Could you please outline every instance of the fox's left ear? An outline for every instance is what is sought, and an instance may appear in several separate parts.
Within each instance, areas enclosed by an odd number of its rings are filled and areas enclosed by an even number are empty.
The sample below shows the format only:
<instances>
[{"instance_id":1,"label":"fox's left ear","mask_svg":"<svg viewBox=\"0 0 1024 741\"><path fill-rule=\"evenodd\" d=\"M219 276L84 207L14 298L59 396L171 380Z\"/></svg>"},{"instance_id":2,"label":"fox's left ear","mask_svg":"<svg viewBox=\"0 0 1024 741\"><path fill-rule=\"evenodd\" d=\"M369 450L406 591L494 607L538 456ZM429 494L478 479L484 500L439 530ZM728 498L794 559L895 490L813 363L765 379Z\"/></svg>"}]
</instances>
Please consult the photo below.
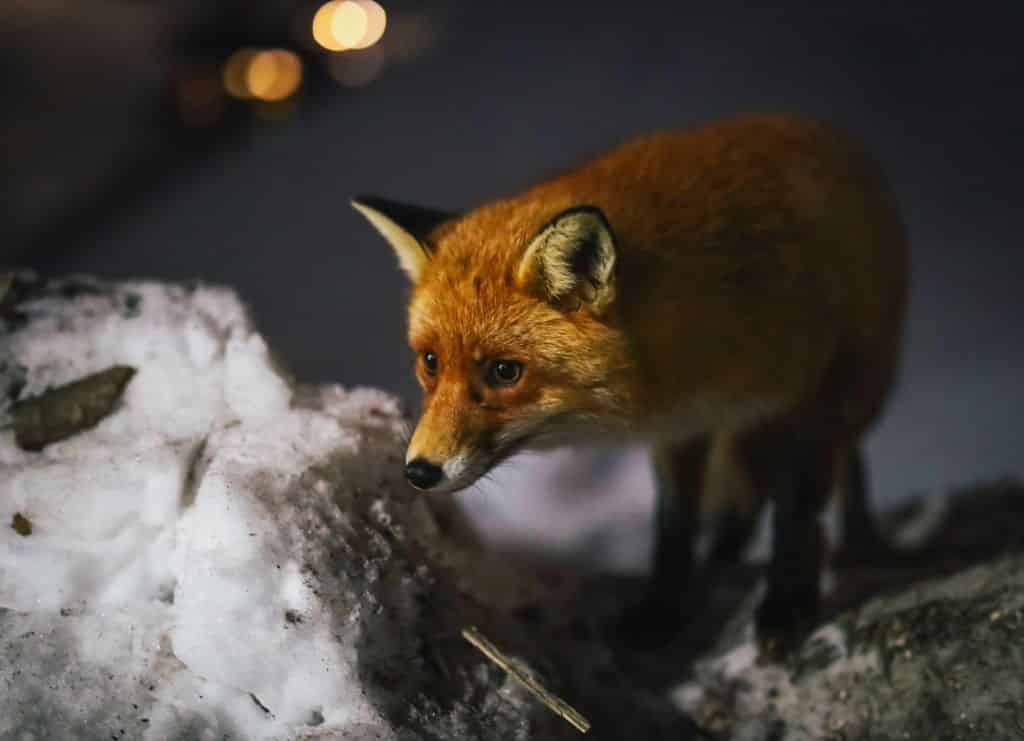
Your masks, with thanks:
<instances>
[{"instance_id":1,"label":"fox's left ear","mask_svg":"<svg viewBox=\"0 0 1024 741\"><path fill-rule=\"evenodd\" d=\"M594 206L576 206L560 213L544 226L529 243L518 267L516 278L520 287L544 298L559 307L573 309L585 306L596 314L601 314L611 303L615 295L614 272L616 252L614 235L602 211Z\"/></svg>"},{"instance_id":2,"label":"fox's left ear","mask_svg":"<svg viewBox=\"0 0 1024 741\"><path fill-rule=\"evenodd\" d=\"M441 223L456 218L458 214L420 207L376 197L364 196L355 198L350 202L391 245L397 256L402 269L414 283L418 282L425 266L431 256L431 251L426 239L430 232Z\"/></svg>"}]
</instances>

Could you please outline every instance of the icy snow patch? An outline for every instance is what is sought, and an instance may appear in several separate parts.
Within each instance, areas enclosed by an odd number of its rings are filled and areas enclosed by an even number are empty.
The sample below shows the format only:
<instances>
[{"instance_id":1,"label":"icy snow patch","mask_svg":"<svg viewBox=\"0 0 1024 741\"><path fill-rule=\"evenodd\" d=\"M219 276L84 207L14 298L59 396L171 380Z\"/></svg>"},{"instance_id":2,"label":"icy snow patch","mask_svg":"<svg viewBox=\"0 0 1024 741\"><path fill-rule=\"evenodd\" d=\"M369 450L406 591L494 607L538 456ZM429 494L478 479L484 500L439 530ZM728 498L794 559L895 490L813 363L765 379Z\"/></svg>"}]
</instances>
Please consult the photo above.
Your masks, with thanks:
<instances>
[{"instance_id":1,"label":"icy snow patch","mask_svg":"<svg viewBox=\"0 0 1024 741\"><path fill-rule=\"evenodd\" d=\"M18 307L30 321L4 339L7 353L26 369L26 396L119 363L139 369L115 412L94 428L30 454L16 447L11 430L0 433L0 683L0 738L119 737L157 739L186 737L281 738L344 731L348 738L390 738L395 735L356 681L360 616L374 605L373 589L350 581L366 565L371 584L374 564L343 562L350 524L337 502L358 496L360 477L387 488L377 475L390 442L368 449L367 435L393 442L401 424L394 401L378 392L323 389L304 406L277 371L234 294L224 289L135 283L112 287L82 279L59 290L44 290ZM22 536L9 525L16 512L32 522L32 535Z\"/></svg>"}]
</instances>

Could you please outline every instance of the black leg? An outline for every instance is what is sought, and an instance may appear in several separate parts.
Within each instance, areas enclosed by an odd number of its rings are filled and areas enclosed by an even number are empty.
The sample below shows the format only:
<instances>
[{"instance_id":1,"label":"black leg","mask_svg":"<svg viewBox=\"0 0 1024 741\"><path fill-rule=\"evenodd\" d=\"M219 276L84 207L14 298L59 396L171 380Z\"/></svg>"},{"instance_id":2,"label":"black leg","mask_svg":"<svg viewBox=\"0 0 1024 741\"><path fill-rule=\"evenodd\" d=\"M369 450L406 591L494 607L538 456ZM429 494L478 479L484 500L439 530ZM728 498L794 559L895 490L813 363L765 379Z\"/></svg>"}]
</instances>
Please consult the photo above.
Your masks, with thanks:
<instances>
[{"instance_id":1,"label":"black leg","mask_svg":"<svg viewBox=\"0 0 1024 741\"><path fill-rule=\"evenodd\" d=\"M819 604L819 578L825 552L820 513L831 486L833 453L829 446L812 443L800 443L777 436L766 444L754 439L750 459L753 482L770 494L774 501L773 526L773 550L767 574L767 590L756 616L758 635L763 654L776 659L789 649L816 615Z\"/></svg>"},{"instance_id":2,"label":"black leg","mask_svg":"<svg viewBox=\"0 0 1024 741\"><path fill-rule=\"evenodd\" d=\"M694 565L694 543L698 528L697 519L709 449L709 440L702 439L680 447L657 452L654 458L656 487L654 555L652 564L651 593L678 604L682 587L690 580Z\"/></svg>"},{"instance_id":3,"label":"black leg","mask_svg":"<svg viewBox=\"0 0 1024 741\"><path fill-rule=\"evenodd\" d=\"M865 467L862 454L859 449L855 449L848 460L844 478L841 516L843 537L842 547L835 560L841 563L866 562L891 558L891 549L880 532L877 521L868 505L868 498Z\"/></svg>"},{"instance_id":4,"label":"black leg","mask_svg":"<svg viewBox=\"0 0 1024 741\"><path fill-rule=\"evenodd\" d=\"M788 491L780 491L775 503L773 522L774 542L768 577L768 588L757 615L757 627L762 646L775 655L785 651L807 622L815 617L819 604L819 579L824 552L824 545L819 516L822 484L814 472L814 464L806 461L798 463L788 480Z\"/></svg>"},{"instance_id":5,"label":"black leg","mask_svg":"<svg viewBox=\"0 0 1024 741\"><path fill-rule=\"evenodd\" d=\"M708 564L716 567L734 564L739 561L753 536L761 514L763 499L747 508L731 506L720 519L716 526L716 530L708 556Z\"/></svg>"},{"instance_id":6,"label":"black leg","mask_svg":"<svg viewBox=\"0 0 1024 741\"><path fill-rule=\"evenodd\" d=\"M740 450L741 438L730 435L716 438L711 455L712 465L726 475L725 481L716 480L718 487L710 496L714 505L714 515L710 546L707 558L708 566L714 569L736 564L741 559L755 532L763 510L765 492L759 490L753 486Z\"/></svg>"},{"instance_id":7,"label":"black leg","mask_svg":"<svg viewBox=\"0 0 1024 741\"><path fill-rule=\"evenodd\" d=\"M701 439L678 447L656 450L653 455L656 488L654 548L651 573L645 598L626 612L619 627L631 644L648 646L663 645L676 633L683 623L683 593L690 582L694 569L694 542L698 525L697 520L710 441Z\"/></svg>"}]
</instances>

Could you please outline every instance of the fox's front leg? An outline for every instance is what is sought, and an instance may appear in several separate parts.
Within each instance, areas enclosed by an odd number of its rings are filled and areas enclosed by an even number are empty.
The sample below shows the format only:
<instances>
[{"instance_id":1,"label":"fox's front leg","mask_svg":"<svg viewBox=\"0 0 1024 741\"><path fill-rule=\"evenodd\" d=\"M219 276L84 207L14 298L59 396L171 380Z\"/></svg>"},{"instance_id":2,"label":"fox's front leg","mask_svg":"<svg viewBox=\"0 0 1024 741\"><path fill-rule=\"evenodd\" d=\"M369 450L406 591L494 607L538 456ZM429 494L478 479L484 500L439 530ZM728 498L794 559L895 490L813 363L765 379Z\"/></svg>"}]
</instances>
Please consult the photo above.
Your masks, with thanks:
<instances>
[{"instance_id":1,"label":"fox's front leg","mask_svg":"<svg viewBox=\"0 0 1024 741\"><path fill-rule=\"evenodd\" d=\"M832 564L843 565L888 562L900 557L882 534L879 522L871 510L867 485L867 478L863 452L854 445L842 461L842 545L832 559Z\"/></svg>"},{"instance_id":2,"label":"fox's front leg","mask_svg":"<svg viewBox=\"0 0 1024 741\"><path fill-rule=\"evenodd\" d=\"M745 457L753 483L774 500L773 525L773 549L767 575L767 590L756 614L758 637L763 653L770 658L779 658L800 638L816 617L820 602L819 581L825 550L820 514L833 480L834 447L820 441L802 440L783 425L772 425L752 435L745 443Z\"/></svg>"},{"instance_id":3,"label":"fox's front leg","mask_svg":"<svg viewBox=\"0 0 1024 741\"><path fill-rule=\"evenodd\" d=\"M695 559L694 547L698 529L699 506L710 449L710 440L703 438L680 446L656 449L653 453L656 491L655 508L655 532L653 558L649 589L649 600L674 606L677 613L681 608L681 593L693 574Z\"/></svg>"},{"instance_id":4,"label":"fox's front leg","mask_svg":"<svg viewBox=\"0 0 1024 741\"><path fill-rule=\"evenodd\" d=\"M647 645L663 644L674 635L683 623L683 594L694 572L695 554L694 549L698 526L699 505L710 448L710 440L702 438L677 446L656 448L652 453L655 481L654 545L651 572L644 599L627 611L620 626L628 635L630 642Z\"/></svg>"}]
</instances>

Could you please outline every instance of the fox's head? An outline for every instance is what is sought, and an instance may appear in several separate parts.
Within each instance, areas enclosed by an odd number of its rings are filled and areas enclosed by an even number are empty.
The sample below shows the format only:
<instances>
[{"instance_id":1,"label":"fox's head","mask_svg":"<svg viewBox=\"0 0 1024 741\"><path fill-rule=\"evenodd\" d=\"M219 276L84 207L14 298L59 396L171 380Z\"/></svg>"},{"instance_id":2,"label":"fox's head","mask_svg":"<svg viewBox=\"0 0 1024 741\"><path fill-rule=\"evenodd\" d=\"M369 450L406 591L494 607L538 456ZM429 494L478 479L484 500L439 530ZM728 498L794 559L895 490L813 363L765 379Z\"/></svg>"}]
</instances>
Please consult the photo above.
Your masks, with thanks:
<instances>
[{"instance_id":1,"label":"fox's head","mask_svg":"<svg viewBox=\"0 0 1024 741\"><path fill-rule=\"evenodd\" d=\"M406 452L406 476L417 488L451 492L468 486L500 462L521 449L547 447L621 424L626 402L626 366L622 335L615 323L616 249L614 233L601 210L581 204L545 214L541 208L523 209L499 202L462 217L375 198L359 198L352 203L389 242L413 285L408 314L408 339L416 356L415 371L424 392L423 411Z\"/></svg>"}]
</instances>

